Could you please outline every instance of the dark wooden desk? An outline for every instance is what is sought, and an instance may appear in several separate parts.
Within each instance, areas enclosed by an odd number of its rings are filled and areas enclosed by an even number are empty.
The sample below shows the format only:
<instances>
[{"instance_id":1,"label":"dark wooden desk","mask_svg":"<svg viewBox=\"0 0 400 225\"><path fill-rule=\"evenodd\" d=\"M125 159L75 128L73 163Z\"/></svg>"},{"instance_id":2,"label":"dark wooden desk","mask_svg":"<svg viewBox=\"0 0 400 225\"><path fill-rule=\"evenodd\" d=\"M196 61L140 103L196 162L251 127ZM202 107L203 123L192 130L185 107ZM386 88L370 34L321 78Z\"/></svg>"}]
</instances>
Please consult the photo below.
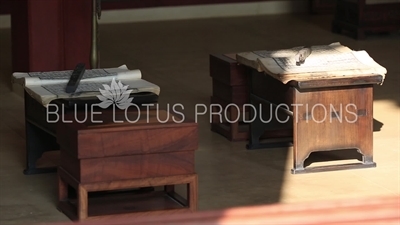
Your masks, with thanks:
<instances>
[{"instance_id":1,"label":"dark wooden desk","mask_svg":"<svg viewBox=\"0 0 400 225\"><path fill-rule=\"evenodd\" d=\"M250 89L250 101L256 108L257 114L262 109L262 117L256 114L256 119L250 125L250 137L248 145L248 149L284 147L293 145L293 166L292 173L299 173L358 168L376 167L376 163L373 160L373 85L382 82L382 76L378 75L365 76L354 78L347 78L303 81L299 82L295 81L284 84L268 75L253 70L251 74ZM362 161L359 163L305 168L304 163L312 152L340 150L355 149L362 154ZM293 137L288 140L286 136L282 139L273 139L266 143L260 140L261 135L266 131L277 131L292 129Z\"/></svg>"},{"instance_id":2,"label":"dark wooden desk","mask_svg":"<svg viewBox=\"0 0 400 225\"><path fill-rule=\"evenodd\" d=\"M65 116L72 123L57 123L57 139L61 149L61 163L58 171L59 179L59 209L73 220L94 219L104 219L113 216L117 218L150 214L159 214L185 212L194 212L197 207L197 175L195 171L195 151L198 146L198 125L193 121L163 110L146 110L140 111L136 108L128 111L106 112L93 118L103 123L94 123L90 120L82 123L75 121L74 111ZM165 190L148 193L143 196L135 197L131 192L121 196L117 191L143 187L156 187L163 186ZM174 185L186 184L186 198L179 196L174 190ZM88 192L103 192L106 191L114 191L109 195L90 199ZM68 196L68 186L74 187L77 194L77 200ZM115 123L113 118L117 118L122 123Z\"/></svg>"},{"instance_id":3,"label":"dark wooden desk","mask_svg":"<svg viewBox=\"0 0 400 225\"><path fill-rule=\"evenodd\" d=\"M48 119L46 117L46 108L25 92L25 115L26 137L26 168L24 171L24 175L41 173L56 172L57 166L56 168L57 163L53 166L37 167L37 161L42 157L44 153L60 150L59 146L56 140L56 123L48 123ZM144 93L137 94L133 94L135 103L139 105L145 103L154 103L158 101L158 96L154 94ZM79 102L71 102L67 100L64 101L60 100L53 103L60 105L64 104L67 109L69 104L77 103L78 104L89 104L97 101L93 100L90 100L86 99ZM50 117L51 122L56 118Z\"/></svg>"}]
</instances>

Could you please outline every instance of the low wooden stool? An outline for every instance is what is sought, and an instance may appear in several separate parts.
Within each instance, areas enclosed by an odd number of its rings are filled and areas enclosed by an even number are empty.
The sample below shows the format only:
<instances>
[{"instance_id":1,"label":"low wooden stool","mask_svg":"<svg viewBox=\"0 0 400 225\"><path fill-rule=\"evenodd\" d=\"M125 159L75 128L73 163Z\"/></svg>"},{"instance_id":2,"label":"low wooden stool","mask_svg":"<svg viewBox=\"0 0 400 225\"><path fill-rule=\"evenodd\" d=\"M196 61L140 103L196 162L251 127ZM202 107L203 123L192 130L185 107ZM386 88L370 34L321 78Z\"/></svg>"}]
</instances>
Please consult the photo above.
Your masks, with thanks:
<instances>
[{"instance_id":1,"label":"low wooden stool","mask_svg":"<svg viewBox=\"0 0 400 225\"><path fill-rule=\"evenodd\" d=\"M146 214L155 214L196 211L197 205L197 175L195 171L195 151L198 146L198 127L195 123L163 110L148 110L123 113L104 112L91 120L81 123L73 120L74 116L70 113L64 117L72 123L59 123L57 127L57 139L61 147L61 164L58 170L59 182L59 209L73 220L96 219L107 218L113 216L136 216ZM150 192L139 194L132 193L132 189L143 187L157 187L164 186L164 190ZM187 190L186 200L174 191L174 186L180 184L186 184ZM76 190L76 198L71 197L68 192L70 187ZM104 193L92 198L89 192ZM96 124L92 121L102 121ZM81 114L78 118L85 118Z\"/></svg>"}]
</instances>

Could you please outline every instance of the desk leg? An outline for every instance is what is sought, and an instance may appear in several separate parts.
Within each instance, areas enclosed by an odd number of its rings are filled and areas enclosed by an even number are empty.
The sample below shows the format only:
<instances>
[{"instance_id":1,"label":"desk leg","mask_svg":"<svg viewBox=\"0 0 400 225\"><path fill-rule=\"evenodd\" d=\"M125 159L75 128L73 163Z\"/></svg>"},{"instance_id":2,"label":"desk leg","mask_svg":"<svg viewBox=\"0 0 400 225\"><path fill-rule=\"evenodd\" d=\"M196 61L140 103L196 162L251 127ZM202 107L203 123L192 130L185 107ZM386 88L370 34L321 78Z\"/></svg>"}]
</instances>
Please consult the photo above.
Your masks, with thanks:
<instances>
[{"instance_id":1,"label":"desk leg","mask_svg":"<svg viewBox=\"0 0 400 225\"><path fill-rule=\"evenodd\" d=\"M256 149L263 148L262 144L260 143L260 139L265 130L265 126L262 122L259 116L257 116L257 112L261 111L260 110L261 106L251 97L250 102L255 108L256 112L251 112L250 110L250 118L251 118L255 117L254 121L250 123L249 128L249 142L247 145L247 149Z\"/></svg>"},{"instance_id":2,"label":"desk leg","mask_svg":"<svg viewBox=\"0 0 400 225\"><path fill-rule=\"evenodd\" d=\"M43 173L56 172L56 167L38 168L36 167L36 163L38 159L42 156L44 152L57 149L58 147L54 136L51 135L44 131L28 121L25 122L26 130L26 168L23 173L27 175Z\"/></svg>"},{"instance_id":3,"label":"desk leg","mask_svg":"<svg viewBox=\"0 0 400 225\"><path fill-rule=\"evenodd\" d=\"M276 107L271 103L256 96L250 93L251 99L251 103L255 108L257 112L250 112L250 118L254 119L254 121L250 123L250 127L249 142L246 149L276 148L288 147L292 147L292 138L284 134L288 133L285 131L291 130L291 123L292 119L288 116L289 120L284 123L282 121L278 121L275 114ZM261 142L262 136L263 140Z\"/></svg>"},{"instance_id":4,"label":"desk leg","mask_svg":"<svg viewBox=\"0 0 400 225\"><path fill-rule=\"evenodd\" d=\"M347 87L332 89L321 89L310 91L295 91L295 103L302 106L295 108L294 115L296 116L294 124L294 137L293 160L294 158L292 173L296 174L301 173L339 170L377 167L373 160L373 104L372 86L361 86ZM304 165L305 160L314 152L332 151L339 150L354 150L356 148L362 157L362 162L342 164L309 167ZM342 157L336 158L332 156L331 160L345 160L351 158Z\"/></svg>"},{"instance_id":5,"label":"desk leg","mask_svg":"<svg viewBox=\"0 0 400 225\"><path fill-rule=\"evenodd\" d=\"M78 201L77 210L78 218L79 220L83 220L87 218L88 216L88 193L86 189L80 184L79 184L77 189L78 195Z\"/></svg>"}]
</instances>

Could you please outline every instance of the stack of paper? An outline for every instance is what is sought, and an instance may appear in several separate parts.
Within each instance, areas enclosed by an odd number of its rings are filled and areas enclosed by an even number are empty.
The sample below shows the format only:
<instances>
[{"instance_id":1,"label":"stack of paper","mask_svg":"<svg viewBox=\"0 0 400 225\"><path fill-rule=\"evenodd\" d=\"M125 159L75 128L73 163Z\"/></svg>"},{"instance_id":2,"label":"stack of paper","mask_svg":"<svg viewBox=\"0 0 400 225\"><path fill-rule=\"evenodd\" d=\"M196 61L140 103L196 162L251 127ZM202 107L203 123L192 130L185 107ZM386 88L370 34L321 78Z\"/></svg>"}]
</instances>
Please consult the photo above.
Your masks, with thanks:
<instances>
[{"instance_id":1,"label":"stack of paper","mask_svg":"<svg viewBox=\"0 0 400 225\"><path fill-rule=\"evenodd\" d=\"M296 62L296 55L304 46L286 49L271 51L256 51L239 53L236 55L238 63L254 68L260 72L264 72L285 83L294 80L299 81L315 79L331 79L343 77L355 77L373 75L382 75L383 79L387 72L385 68L380 65L373 60L366 51L354 51L349 48L344 46L339 43L333 43L329 45L311 46L311 53L306 59L304 63L299 66Z\"/></svg>"},{"instance_id":2,"label":"stack of paper","mask_svg":"<svg viewBox=\"0 0 400 225\"><path fill-rule=\"evenodd\" d=\"M149 92L159 95L160 91L160 87L143 79L140 70L130 70L124 65L118 68L98 69L86 70L75 93L71 94L65 92L66 86L73 71L72 70L64 71L41 72L21 73L17 72L13 74L13 82L22 85L25 89L27 93L46 107L52 100L59 99L66 99L88 97L95 97L100 94L100 89L105 89L105 85L116 91L125 91L129 90L130 93Z\"/></svg>"}]
</instances>

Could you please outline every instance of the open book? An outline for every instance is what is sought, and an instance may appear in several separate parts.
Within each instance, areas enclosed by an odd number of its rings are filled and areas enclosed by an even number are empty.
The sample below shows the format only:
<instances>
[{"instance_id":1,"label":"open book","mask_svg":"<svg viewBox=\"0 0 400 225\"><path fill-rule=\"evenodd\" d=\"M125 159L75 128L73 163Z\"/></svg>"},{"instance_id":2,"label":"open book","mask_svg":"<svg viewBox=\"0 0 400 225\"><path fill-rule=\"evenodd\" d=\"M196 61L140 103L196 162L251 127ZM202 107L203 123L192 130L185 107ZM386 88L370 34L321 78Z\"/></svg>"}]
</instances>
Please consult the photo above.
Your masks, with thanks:
<instances>
[{"instance_id":1,"label":"open book","mask_svg":"<svg viewBox=\"0 0 400 225\"><path fill-rule=\"evenodd\" d=\"M52 100L59 99L86 98L91 97L96 98L96 96L101 95L101 90L104 90L106 85L112 89L119 89L115 91L125 91L129 90L130 93L150 92L159 95L161 87L142 79L141 70L130 70L124 65L117 68L99 69L86 70L75 93L70 94L65 91L67 84L72 73L72 70L61 71L43 72L20 73L20 72L13 73L13 83L19 84L23 86L28 94L30 95L44 106L47 107Z\"/></svg>"},{"instance_id":2,"label":"open book","mask_svg":"<svg viewBox=\"0 0 400 225\"><path fill-rule=\"evenodd\" d=\"M292 80L300 81L316 79L330 79L348 77L355 77L373 75L383 75L383 81L387 70L377 63L370 57L366 51L354 51L338 43L334 43L327 45L311 46L311 53L302 65L297 65L296 60L296 56L304 46L295 47L290 49L286 49L271 51L257 51L238 53L236 56L238 63L251 67L260 72L264 72L270 75L284 83L286 83Z\"/></svg>"}]
</instances>

